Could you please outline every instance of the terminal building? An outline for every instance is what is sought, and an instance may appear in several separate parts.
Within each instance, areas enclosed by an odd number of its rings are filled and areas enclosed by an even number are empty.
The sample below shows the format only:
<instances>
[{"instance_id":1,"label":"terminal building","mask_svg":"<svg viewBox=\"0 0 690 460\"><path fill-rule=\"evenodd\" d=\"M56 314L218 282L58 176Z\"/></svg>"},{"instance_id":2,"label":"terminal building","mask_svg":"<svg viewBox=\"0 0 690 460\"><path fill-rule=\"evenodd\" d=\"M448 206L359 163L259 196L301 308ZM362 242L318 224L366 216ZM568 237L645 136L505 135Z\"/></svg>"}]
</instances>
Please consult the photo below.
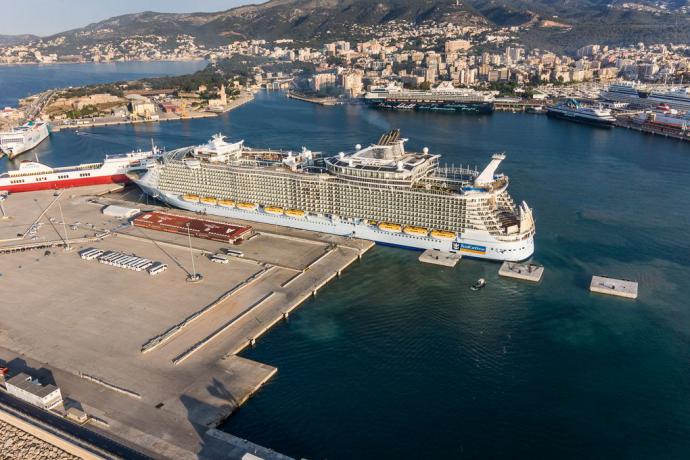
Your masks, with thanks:
<instances>
[{"instance_id":1,"label":"terminal building","mask_svg":"<svg viewBox=\"0 0 690 460\"><path fill-rule=\"evenodd\" d=\"M62 397L60 389L54 385L50 384L45 384L36 378L34 378L25 373L20 373L6 381L5 385L8 393L22 400L44 409L49 409L62 402Z\"/></svg>"}]
</instances>

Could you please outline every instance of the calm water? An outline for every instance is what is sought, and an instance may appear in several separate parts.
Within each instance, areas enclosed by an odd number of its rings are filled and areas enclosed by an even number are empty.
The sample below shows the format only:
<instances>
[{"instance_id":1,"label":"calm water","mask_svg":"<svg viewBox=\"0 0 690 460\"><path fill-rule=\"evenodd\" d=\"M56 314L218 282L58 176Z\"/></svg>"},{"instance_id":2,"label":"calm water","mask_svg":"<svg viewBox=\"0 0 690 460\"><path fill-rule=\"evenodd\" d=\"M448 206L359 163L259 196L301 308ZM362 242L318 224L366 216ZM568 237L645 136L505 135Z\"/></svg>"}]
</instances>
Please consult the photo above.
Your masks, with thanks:
<instances>
[{"instance_id":1,"label":"calm water","mask_svg":"<svg viewBox=\"0 0 690 460\"><path fill-rule=\"evenodd\" d=\"M37 150L41 161L55 165L73 164L156 142L169 148L201 142L220 131L258 146L323 149L332 152L373 141L384 131L397 126L410 139L410 147L442 153L448 162L484 165L493 151L506 151L508 157L501 169L511 177L511 194L533 206L537 221L536 260L547 267L539 286L497 278L498 264L465 259L453 270L419 264L416 252L377 247L265 337L244 356L279 367L278 375L226 423L223 429L298 458L363 459L396 458L687 458L690 454L690 199L690 145L618 129L607 131L531 115L497 113L485 117L379 112L360 107L321 107L260 93L256 101L220 118L88 130L80 135L70 131L57 133ZM588 285L592 273L639 280L640 299L632 301L589 294ZM480 276L489 280L486 289L473 293L468 286Z\"/></svg>"},{"instance_id":2,"label":"calm water","mask_svg":"<svg viewBox=\"0 0 690 460\"><path fill-rule=\"evenodd\" d=\"M49 89L126 80L131 80L149 77L180 75L194 72L206 66L206 61L188 61L140 62L130 62L71 64L57 64L0 66L0 108L7 106L17 107L18 99Z\"/></svg>"}]
</instances>

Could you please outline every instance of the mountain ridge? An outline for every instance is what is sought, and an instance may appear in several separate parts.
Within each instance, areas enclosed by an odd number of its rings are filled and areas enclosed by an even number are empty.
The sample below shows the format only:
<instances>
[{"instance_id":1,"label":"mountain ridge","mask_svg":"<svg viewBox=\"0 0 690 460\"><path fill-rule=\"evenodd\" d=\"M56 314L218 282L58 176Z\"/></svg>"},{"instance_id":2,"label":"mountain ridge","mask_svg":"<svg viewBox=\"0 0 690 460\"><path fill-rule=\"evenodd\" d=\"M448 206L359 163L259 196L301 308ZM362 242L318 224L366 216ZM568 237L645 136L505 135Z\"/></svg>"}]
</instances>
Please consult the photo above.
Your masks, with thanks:
<instances>
[{"instance_id":1,"label":"mountain ridge","mask_svg":"<svg viewBox=\"0 0 690 460\"><path fill-rule=\"evenodd\" d=\"M466 0L459 2L447 0L272 0L265 3L245 5L223 11L208 13L162 13L149 11L118 16L43 38L44 41L61 41L55 52L72 52L82 46L105 41L121 40L131 36L159 35L169 40L181 34L193 35L204 46L216 46L243 39L267 39L290 38L303 42L320 42L350 37L352 25L377 26L394 20L420 22L430 20L467 25L511 26L528 24L532 27L520 37L530 46L561 48L570 48L596 41L603 44L629 44L644 40L668 41L672 39L690 41L689 15L676 13L681 7L690 5L690 0L673 0L662 2L666 9L661 14L629 9L632 3L618 0ZM567 30L552 30L540 26L540 19L566 24ZM635 5L658 9L659 1L638 0ZM25 36L24 41L36 40L36 36ZM14 38L15 43L22 39Z\"/></svg>"}]
</instances>

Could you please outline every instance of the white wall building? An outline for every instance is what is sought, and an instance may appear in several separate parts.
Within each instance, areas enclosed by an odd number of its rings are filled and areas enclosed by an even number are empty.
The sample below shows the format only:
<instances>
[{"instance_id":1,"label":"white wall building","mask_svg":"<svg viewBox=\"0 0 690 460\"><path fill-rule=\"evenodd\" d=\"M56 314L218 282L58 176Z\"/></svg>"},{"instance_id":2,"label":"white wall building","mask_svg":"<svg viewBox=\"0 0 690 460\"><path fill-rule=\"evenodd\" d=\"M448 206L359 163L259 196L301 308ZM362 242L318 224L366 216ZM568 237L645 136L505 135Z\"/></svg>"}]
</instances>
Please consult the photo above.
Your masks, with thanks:
<instances>
[{"instance_id":1,"label":"white wall building","mask_svg":"<svg viewBox=\"0 0 690 460\"><path fill-rule=\"evenodd\" d=\"M8 393L18 398L44 409L49 409L62 401L62 396L59 388L51 384L43 384L38 380L24 373L20 373L6 381L5 385Z\"/></svg>"}]
</instances>

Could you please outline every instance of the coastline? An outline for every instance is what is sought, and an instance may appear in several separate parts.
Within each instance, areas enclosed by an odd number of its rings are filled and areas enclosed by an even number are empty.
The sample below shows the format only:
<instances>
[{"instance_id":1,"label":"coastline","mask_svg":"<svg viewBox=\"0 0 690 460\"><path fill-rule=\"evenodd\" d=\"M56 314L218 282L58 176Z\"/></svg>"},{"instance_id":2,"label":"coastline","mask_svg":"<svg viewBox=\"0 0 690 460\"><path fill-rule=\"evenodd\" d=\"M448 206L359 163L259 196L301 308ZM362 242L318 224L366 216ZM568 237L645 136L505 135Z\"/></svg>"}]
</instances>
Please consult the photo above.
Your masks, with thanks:
<instances>
[{"instance_id":1,"label":"coastline","mask_svg":"<svg viewBox=\"0 0 690 460\"><path fill-rule=\"evenodd\" d=\"M124 60L102 61L86 61L66 62L62 61L52 62L28 62L8 63L0 62L0 68L4 67L21 66L34 66L39 67L55 65L71 65L98 64L109 64L132 63L153 63L162 62L160 63L169 62L192 62L203 61L210 62L210 60L205 58L195 58L193 59L167 59L145 60Z\"/></svg>"}]
</instances>

